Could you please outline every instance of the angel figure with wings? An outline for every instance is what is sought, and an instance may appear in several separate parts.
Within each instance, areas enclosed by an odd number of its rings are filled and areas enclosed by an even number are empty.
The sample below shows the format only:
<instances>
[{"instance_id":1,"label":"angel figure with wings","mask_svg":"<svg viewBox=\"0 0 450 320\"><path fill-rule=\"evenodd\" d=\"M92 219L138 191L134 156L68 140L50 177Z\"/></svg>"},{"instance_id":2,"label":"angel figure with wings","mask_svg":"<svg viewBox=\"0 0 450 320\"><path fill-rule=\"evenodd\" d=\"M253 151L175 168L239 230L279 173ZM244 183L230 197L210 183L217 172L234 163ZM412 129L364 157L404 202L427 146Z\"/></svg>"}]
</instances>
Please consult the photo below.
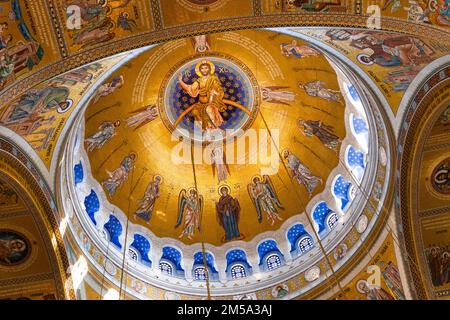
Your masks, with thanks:
<instances>
[{"instance_id":1,"label":"angel figure with wings","mask_svg":"<svg viewBox=\"0 0 450 320\"><path fill-rule=\"evenodd\" d=\"M97 132L85 140L87 145L87 151L92 152L93 150L102 148L112 137L116 135L116 130L121 124L121 120L114 121L116 122L107 121L103 122L99 127Z\"/></svg>"},{"instance_id":2,"label":"angel figure with wings","mask_svg":"<svg viewBox=\"0 0 450 320\"><path fill-rule=\"evenodd\" d=\"M179 196L178 215L178 219L175 228L177 228L182 225L184 215L184 221L183 230L179 238L183 238L185 235L191 241L197 228L200 232L202 214L204 201L202 195L199 195L197 191L193 187L189 192L184 189L180 192Z\"/></svg>"},{"instance_id":3,"label":"angel figure with wings","mask_svg":"<svg viewBox=\"0 0 450 320\"><path fill-rule=\"evenodd\" d=\"M268 87L263 87L261 90L263 101L271 103L281 104L286 105L290 105L289 101L290 102L294 102L295 100L296 95L294 92L286 90L290 88L291 87L285 86L266 86Z\"/></svg>"},{"instance_id":4,"label":"angel figure with wings","mask_svg":"<svg viewBox=\"0 0 450 320\"><path fill-rule=\"evenodd\" d=\"M281 221L283 220L278 213L278 209L284 209L277 196L274 187L268 175L263 176L263 182L259 176L253 178L253 182L247 186L250 197L252 200L257 212L258 221L261 223L262 221L262 212L265 212L270 223L274 225L277 219Z\"/></svg>"}]
</instances>

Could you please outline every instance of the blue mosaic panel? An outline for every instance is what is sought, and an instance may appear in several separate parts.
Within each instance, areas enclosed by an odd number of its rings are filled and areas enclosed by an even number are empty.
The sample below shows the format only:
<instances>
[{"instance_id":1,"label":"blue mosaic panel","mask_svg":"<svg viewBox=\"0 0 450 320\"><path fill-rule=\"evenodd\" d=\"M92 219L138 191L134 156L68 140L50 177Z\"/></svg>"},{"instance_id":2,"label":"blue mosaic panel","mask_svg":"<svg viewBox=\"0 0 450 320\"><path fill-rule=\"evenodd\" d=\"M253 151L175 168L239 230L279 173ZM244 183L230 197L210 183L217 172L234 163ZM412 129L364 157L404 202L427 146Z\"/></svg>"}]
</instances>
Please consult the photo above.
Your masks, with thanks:
<instances>
[{"instance_id":1,"label":"blue mosaic panel","mask_svg":"<svg viewBox=\"0 0 450 320\"><path fill-rule=\"evenodd\" d=\"M334 213L333 212L328 206L326 202L322 202L318 204L313 212L313 218L314 220L317 224L319 228L318 232L319 234L326 230L326 220L330 214Z\"/></svg>"},{"instance_id":2,"label":"blue mosaic panel","mask_svg":"<svg viewBox=\"0 0 450 320\"><path fill-rule=\"evenodd\" d=\"M94 225L98 225L95 219L95 213L99 211L100 207L100 204L99 199L97 195L94 190L91 190L91 191L90 195L85 198L84 203L85 209L89 217L94 224Z\"/></svg>"},{"instance_id":3,"label":"blue mosaic panel","mask_svg":"<svg viewBox=\"0 0 450 320\"><path fill-rule=\"evenodd\" d=\"M105 230L107 230L109 234L110 240L111 242L119 248L122 248L122 245L119 240L120 235L122 234L123 228L120 222L115 216L111 215L109 220L104 226Z\"/></svg>"},{"instance_id":4,"label":"blue mosaic panel","mask_svg":"<svg viewBox=\"0 0 450 320\"><path fill-rule=\"evenodd\" d=\"M151 267L152 263L149 257L149 254L151 247L149 240L143 236L138 234L134 234L134 240L131 246L139 252L141 257L141 262Z\"/></svg>"}]
</instances>

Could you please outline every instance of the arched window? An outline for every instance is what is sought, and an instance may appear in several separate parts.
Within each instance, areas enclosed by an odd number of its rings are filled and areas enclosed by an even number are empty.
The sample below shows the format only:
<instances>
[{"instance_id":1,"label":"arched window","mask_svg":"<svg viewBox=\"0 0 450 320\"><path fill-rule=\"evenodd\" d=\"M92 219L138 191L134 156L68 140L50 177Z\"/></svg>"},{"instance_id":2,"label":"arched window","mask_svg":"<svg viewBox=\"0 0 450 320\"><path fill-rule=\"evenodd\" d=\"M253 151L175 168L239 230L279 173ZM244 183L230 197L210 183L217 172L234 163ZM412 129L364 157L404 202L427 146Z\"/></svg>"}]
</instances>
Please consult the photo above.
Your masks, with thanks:
<instances>
[{"instance_id":1,"label":"arched window","mask_svg":"<svg viewBox=\"0 0 450 320\"><path fill-rule=\"evenodd\" d=\"M232 279L239 279L247 277L245 268L243 265L237 264L232 267L231 270Z\"/></svg>"},{"instance_id":2,"label":"arched window","mask_svg":"<svg viewBox=\"0 0 450 320\"><path fill-rule=\"evenodd\" d=\"M321 234L326 230L326 221L327 217L333 213L333 212L328 206L326 202L322 201L314 208L313 213L313 218L316 223L317 223L318 229L318 233Z\"/></svg>"},{"instance_id":3,"label":"arched window","mask_svg":"<svg viewBox=\"0 0 450 320\"><path fill-rule=\"evenodd\" d=\"M194 280L206 280L206 270L208 273L208 281L219 281L219 274L216 268L214 261L214 257L211 253L207 252L203 253L204 252L198 252L194 254L194 260L192 272ZM205 264L205 259L206 261L206 267Z\"/></svg>"},{"instance_id":4,"label":"arched window","mask_svg":"<svg viewBox=\"0 0 450 320\"><path fill-rule=\"evenodd\" d=\"M120 235L122 234L123 228L121 223L114 215L110 215L109 221L104 225L104 229L108 232L109 238L109 239L113 244L119 248L122 248L122 244L120 242Z\"/></svg>"},{"instance_id":5,"label":"arched window","mask_svg":"<svg viewBox=\"0 0 450 320\"><path fill-rule=\"evenodd\" d=\"M98 197L95 191L91 189L91 192L89 196L85 197L84 203L85 209L89 217L94 224L94 225L98 225L97 224L95 217L95 213L99 212L100 206L100 202Z\"/></svg>"},{"instance_id":6,"label":"arched window","mask_svg":"<svg viewBox=\"0 0 450 320\"><path fill-rule=\"evenodd\" d=\"M308 232L307 232L302 224L296 224L289 229L286 236L290 243L291 247L291 257L295 258L313 248L314 244L312 239Z\"/></svg>"},{"instance_id":7,"label":"arched window","mask_svg":"<svg viewBox=\"0 0 450 320\"><path fill-rule=\"evenodd\" d=\"M197 280L203 281L206 280L206 271L204 267L196 267L194 271L194 279Z\"/></svg>"},{"instance_id":8,"label":"arched window","mask_svg":"<svg viewBox=\"0 0 450 320\"><path fill-rule=\"evenodd\" d=\"M173 272L173 269L171 265L165 262L160 262L160 269L162 273L167 275L172 276Z\"/></svg>"},{"instance_id":9,"label":"arched window","mask_svg":"<svg viewBox=\"0 0 450 320\"><path fill-rule=\"evenodd\" d=\"M139 234L135 234L134 236L134 240L131 245L130 247L138 253L139 253L138 257L141 263L142 263L147 266L151 267L152 266L152 262L149 257L149 254L151 247L150 241L145 237L144 236Z\"/></svg>"},{"instance_id":10,"label":"arched window","mask_svg":"<svg viewBox=\"0 0 450 320\"><path fill-rule=\"evenodd\" d=\"M259 266L261 271L265 272L270 271L279 267L285 263L283 255L279 249L275 240L269 239L264 241L258 245L258 252L260 259Z\"/></svg>"},{"instance_id":11,"label":"arched window","mask_svg":"<svg viewBox=\"0 0 450 320\"><path fill-rule=\"evenodd\" d=\"M313 246L313 242L311 238L312 237L307 236L303 238L299 241L298 247L299 245L299 249L302 254L310 250Z\"/></svg>"},{"instance_id":12,"label":"arched window","mask_svg":"<svg viewBox=\"0 0 450 320\"><path fill-rule=\"evenodd\" d=\"M246 253L244 250L236 248L236 249L231 250L226 254L227 266L226 270L227 278L231 280L232 279L239 279L245 277L252 274L252 266L248 263Z\"/></svg>"},{"instance_id":13,"label":"arched window","mask_svg":"<svg viewBox=\"0 0 450 320\"><path fill-rule=\"evenodd\" d=\"M362 148L367 152L368 147L369 131L367 123L363 118L359 118L357 117L353 114L351 114L350 117L351 129L356 139L359 143Z\"/></svg>"},{"instance_id":14,"label":"arched window","mask_svg":"<svg viewBox=\"0 0 450 320\"><path fill-rule=\"evenodd\" d=\"M182 255L181 251L176 248L168 246L164 247L162 251L162 255L160 261L160 270L162 264L166 269L165 265L170 265L170 273L166 272L166 274L168 274L172 276L182 278L185 276L185 272L181 265L182 261Z\"/></svg>"},{"instance_id":15,"label":"arched window","mask_svg":"<svg viewBox=\"0 0 450 320\"><path fill-rule=\"evenodd\" d=\"M342 176L338 176L334 183L332 191L337 200L340 205L342 211L345 211L348 207L352 200L352 199L349 192L352 186L352 184L344 179Z\"/></svg>"},{"instance_id":16,"label":"arched window","mask_svg":"<svg viewBox=\"0 0 450 320\"><path fill-rule=\"evenodd\" d=\"M346 159L346 164L347 166L355 177L357 181L361 182L362 179L364 175L366 163L365 165L365 156L363 152L356 150L353 146L349 146L347 149L346 154L347 152Z\"/></svg>"},{"instance_id":17,"label":"arched window","mask_svg":"<svg viewBox=\"0 0 450 320\"><path fill-rule=\"evenodd\" d=\"M339 218L337 214L335 212L328 217L327 224L330 230L331 230L338 224L339 220Z\"/></svg>"},{"instance_id":18,"label":"arched window","mask_svg":"<svg viewBox=\"0 0 450 320\"><path fill-rule=\"evenodd\" d=\"M269 272L270 271L274 270L280 267L281 267L282 263L280 258L277 254L273 254L268 257L267 257L266 261Z\"/></svg>"}]
</instances>

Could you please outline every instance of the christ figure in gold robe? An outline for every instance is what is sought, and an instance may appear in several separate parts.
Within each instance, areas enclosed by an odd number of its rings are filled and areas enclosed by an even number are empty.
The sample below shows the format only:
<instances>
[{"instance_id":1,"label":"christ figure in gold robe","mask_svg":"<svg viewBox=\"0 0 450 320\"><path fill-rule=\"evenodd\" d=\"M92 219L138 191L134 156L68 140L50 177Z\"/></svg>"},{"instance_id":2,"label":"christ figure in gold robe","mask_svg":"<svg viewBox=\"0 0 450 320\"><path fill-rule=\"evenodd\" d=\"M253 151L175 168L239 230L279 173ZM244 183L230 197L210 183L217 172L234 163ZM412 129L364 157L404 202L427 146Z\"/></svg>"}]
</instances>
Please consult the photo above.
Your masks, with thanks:
<instances>
[{"instance_id":1,"label":"christ figure in gold robe","mask_svg":"<svg viewBox=\"0 0 450 320\"><path fill-rule=\"evenodd\" d=\"M178 77L179 83L183 90L193 98L198 98L197 102L191 106L192 110L191 113L196 123L201 123L202 129L205 130L218 129L225 122L220 112L224 112L227 108L223 100L224 92L219 79L215 73L215 67L213 63L207 60L202 60L196 67L196 72L199 77L191 84L186 84L181 73Z\"/></svg>"}]
</instances>

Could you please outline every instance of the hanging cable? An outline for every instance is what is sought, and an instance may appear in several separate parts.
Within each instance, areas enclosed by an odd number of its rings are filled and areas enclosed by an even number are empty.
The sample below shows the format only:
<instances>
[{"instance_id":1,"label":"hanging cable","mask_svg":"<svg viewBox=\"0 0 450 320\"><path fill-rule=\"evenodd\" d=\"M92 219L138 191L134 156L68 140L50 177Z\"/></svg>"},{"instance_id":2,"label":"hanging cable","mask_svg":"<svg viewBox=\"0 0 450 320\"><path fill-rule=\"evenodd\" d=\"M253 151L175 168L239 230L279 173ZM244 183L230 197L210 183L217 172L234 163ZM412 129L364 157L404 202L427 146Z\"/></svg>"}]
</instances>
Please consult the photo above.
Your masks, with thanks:
<instances>
[{"instance_id":1,"label":"hanging cable","mask_svg":"<svg viewBox=\"0 0 450 320\"><path fill-rule=\"evenodd\" d=\"M127 250L128 234L129 224L129 220L131 204L131 198L133 189L134 173L134 168L132 168L130 186L130 193L128 196L128 203L126 227L125 232L124 247L124 251L122 259L121 273L120 284L119 297L119 301L122 297L123 283L123 279L125 267L125 262ZM125 286L126 284L126 278L125 280ZM132 165L134 166L134 162ZM124 291L124 295L125 297L125 293Z\"/></svg>"},{"instance_id":2,"label":"hanging cable","mask_svg":"<svg viewBox=\"0 0 450 320\"><path fill-rule=\"evenodd\" d=\"M100 300L102 299L103 295L104 284L106 269L106 262L108 259L109 253L110 241L108 241L107 244L107 249L106 254L104 260L105 258L103 265L102 279L101 283L100 296L99 295Z\"/></svg>"},{"instance_id":3,"label":"hanging cable","mask_svg":"<svg viewBox=\"0 0 450 320\"><path fill-rule=\"evenodd\" d=\"M203 260L205 272L205 277L207 292L207 299L211 301L211 296L209 278L209 273L207 263L205 245L204 240L202 240L202 250ZM194 153L194 140L191 140L191 160L194 182L194 187L196 192L196 196L197 208L199 208L199 195L197 179L195 164ZM204 230L200 225L200 234L203 239L204 234ZM203 211L199 213L203 215ZM199 220L202 221L202 219Z\"/></svg>"}]
</instances>

